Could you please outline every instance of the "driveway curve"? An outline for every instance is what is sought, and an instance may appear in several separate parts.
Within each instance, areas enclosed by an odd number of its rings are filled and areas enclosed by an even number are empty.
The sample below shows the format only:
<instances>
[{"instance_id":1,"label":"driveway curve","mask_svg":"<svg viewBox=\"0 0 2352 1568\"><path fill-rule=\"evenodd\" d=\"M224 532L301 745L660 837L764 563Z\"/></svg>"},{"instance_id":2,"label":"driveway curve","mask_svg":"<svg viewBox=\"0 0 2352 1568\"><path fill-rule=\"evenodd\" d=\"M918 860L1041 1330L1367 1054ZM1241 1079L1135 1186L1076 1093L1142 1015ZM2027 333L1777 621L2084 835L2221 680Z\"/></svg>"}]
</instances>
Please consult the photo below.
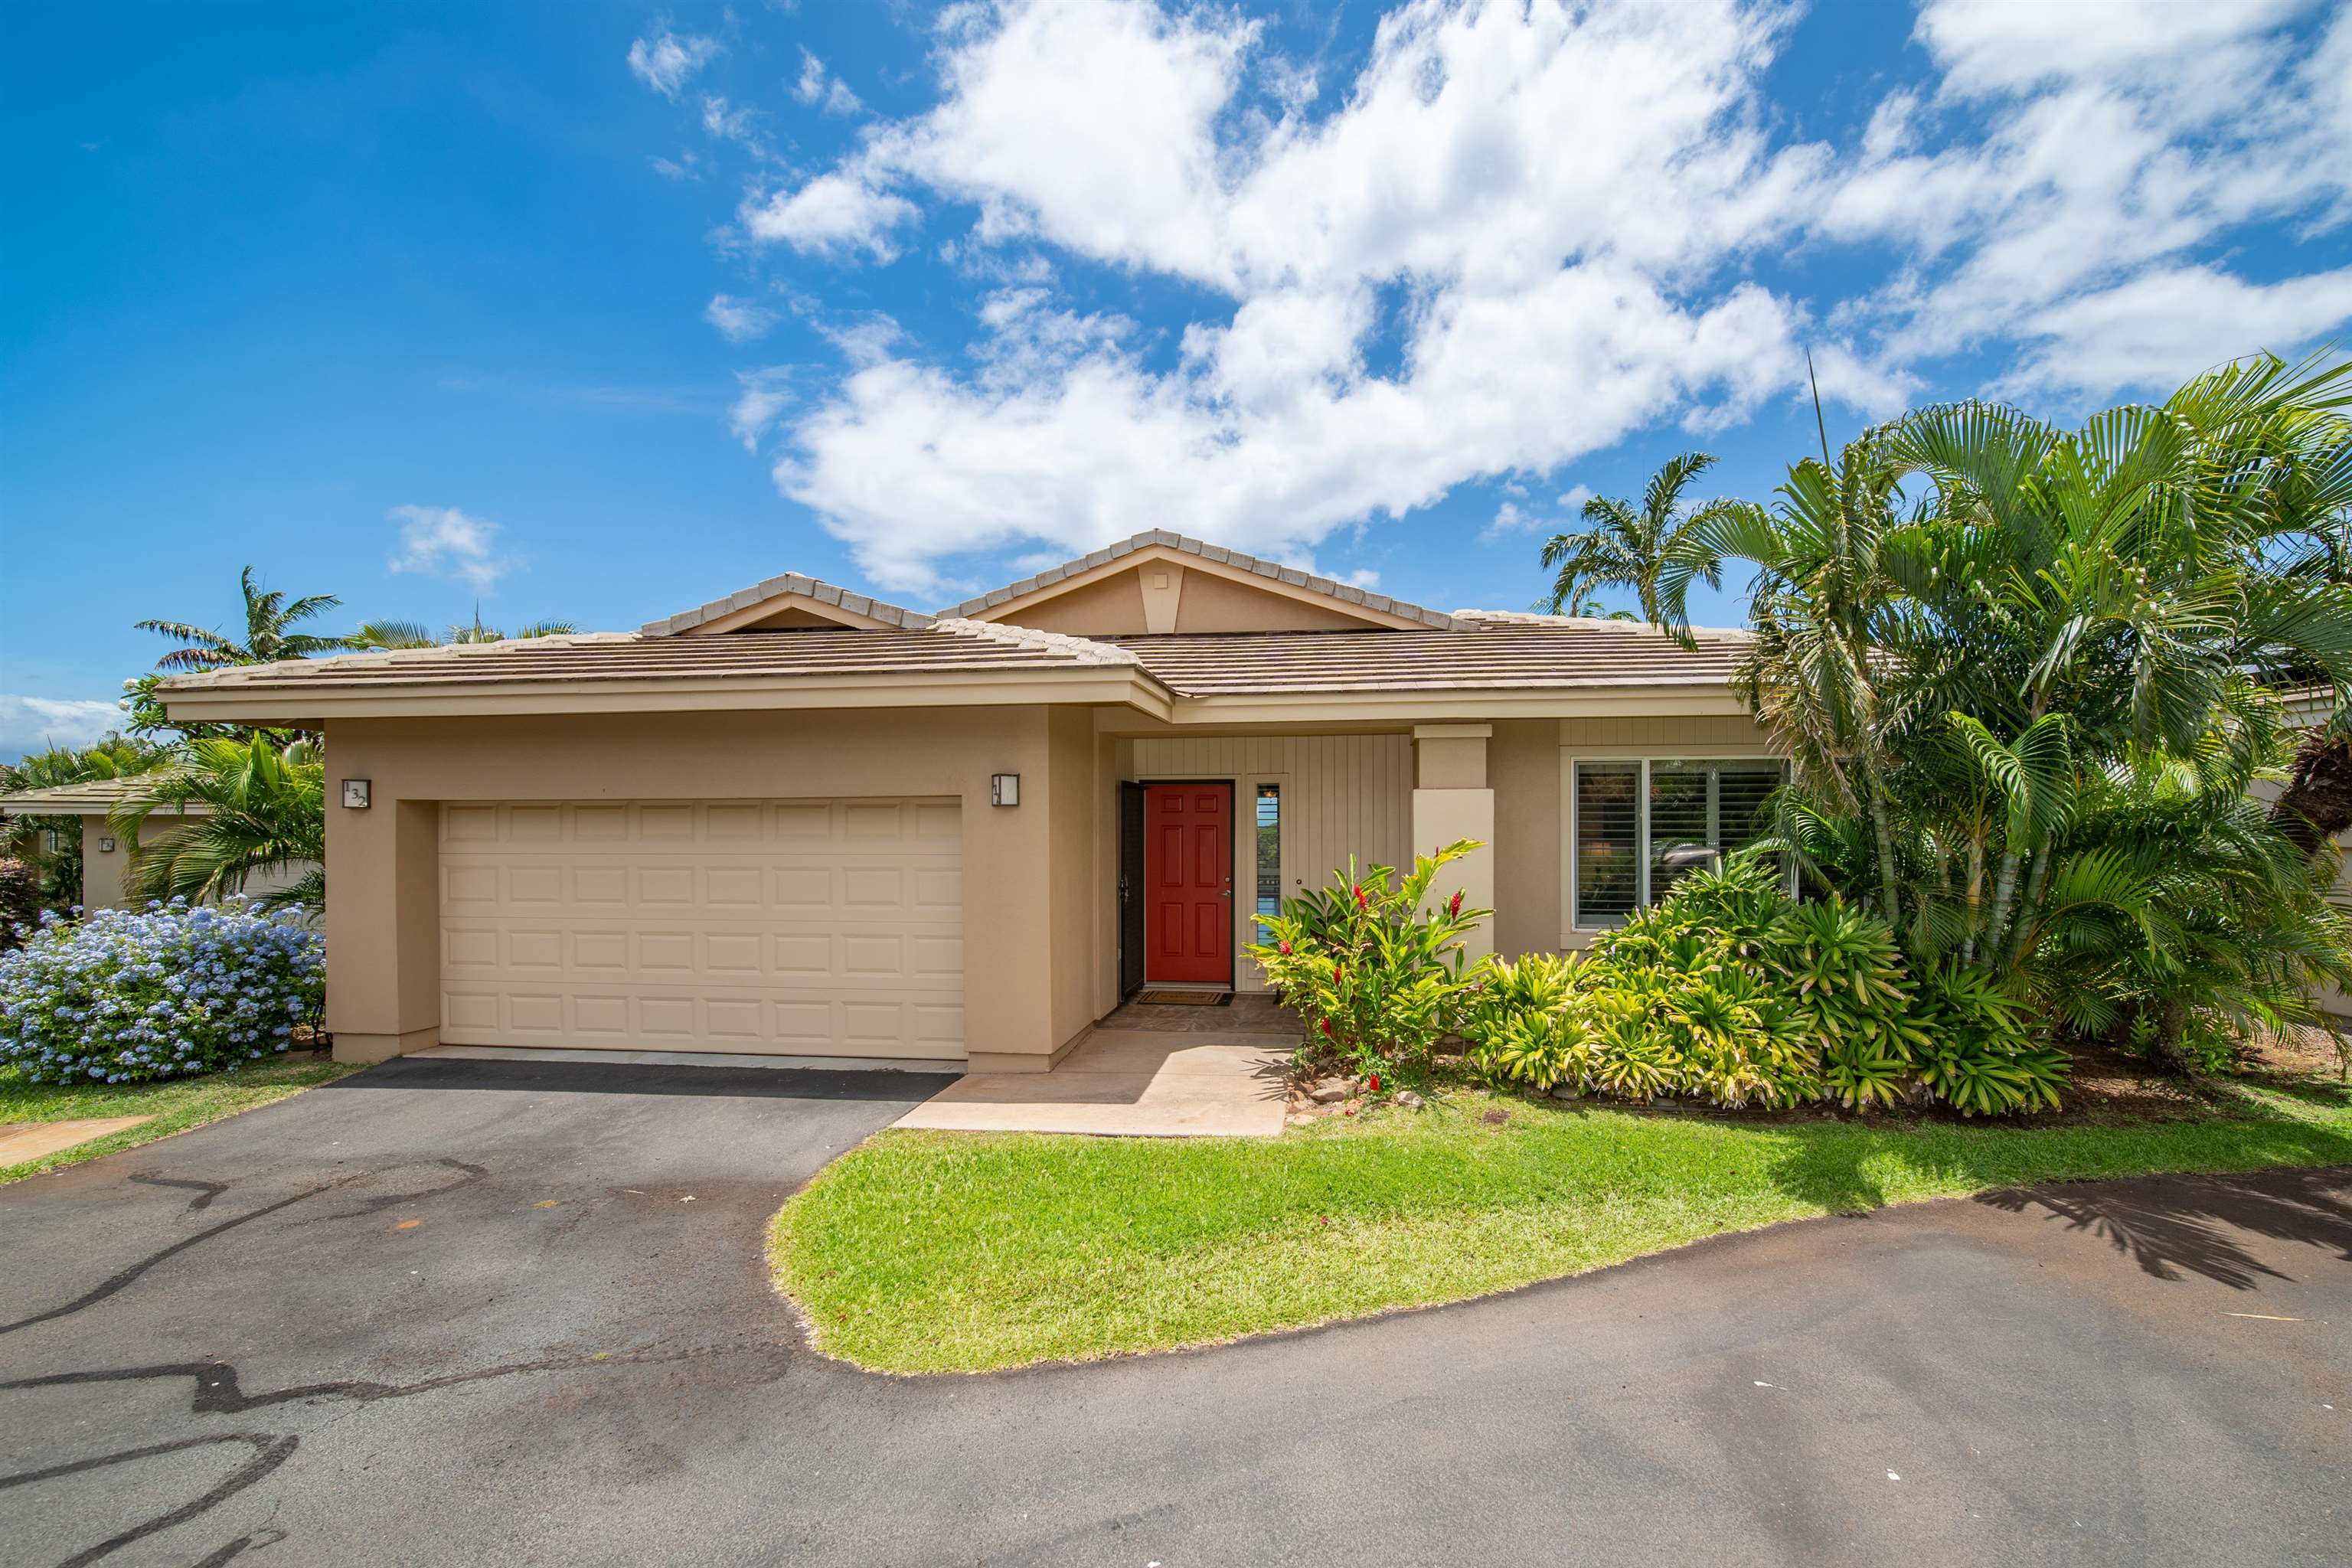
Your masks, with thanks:
<instances>
[{"instance_id":1,"label":"driveway curve","mask_svg":"<svg viewBox=\"0 0 2352 1568\"><path fill-rule=\"evenodd\" d=\"M1487 1300L1187 1354L966 1378L894 1381L806 1352L761 1259L764 1223L797 1182L939 1086L900 1075L404 1060L211 1127L0 1192L0 1564L65 1563L2337 1563L2344 1559L2352 1449L2352 1171L2057 1186L1776 1227Z\"/></svg>"}]
</instances>

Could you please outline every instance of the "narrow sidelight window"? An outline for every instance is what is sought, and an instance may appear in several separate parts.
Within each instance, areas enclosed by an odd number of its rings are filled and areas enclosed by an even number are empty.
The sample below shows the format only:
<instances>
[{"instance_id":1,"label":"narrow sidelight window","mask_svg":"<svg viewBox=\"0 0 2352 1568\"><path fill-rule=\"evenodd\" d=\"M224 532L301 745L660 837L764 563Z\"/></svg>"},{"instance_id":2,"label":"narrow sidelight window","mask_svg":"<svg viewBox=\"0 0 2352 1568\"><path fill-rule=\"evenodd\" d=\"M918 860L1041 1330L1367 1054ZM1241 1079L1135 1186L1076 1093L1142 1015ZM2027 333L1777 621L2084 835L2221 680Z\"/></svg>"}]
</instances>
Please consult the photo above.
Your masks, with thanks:
<instances>
[{"instance_id":1,"label":"narrow sidelight window","mask_svg":"<svg viewBox=\"0 0 2352 1568\"><path fill-rule=\"evenodd\" d=\"M1280 847L1281 806L1279 784L1258 784L1255 795L1255 886L1254 913L1258 921L1257 941L1270 940L1265 922L1279 914L1282 893Z\"/></svg>"}]
</instances>

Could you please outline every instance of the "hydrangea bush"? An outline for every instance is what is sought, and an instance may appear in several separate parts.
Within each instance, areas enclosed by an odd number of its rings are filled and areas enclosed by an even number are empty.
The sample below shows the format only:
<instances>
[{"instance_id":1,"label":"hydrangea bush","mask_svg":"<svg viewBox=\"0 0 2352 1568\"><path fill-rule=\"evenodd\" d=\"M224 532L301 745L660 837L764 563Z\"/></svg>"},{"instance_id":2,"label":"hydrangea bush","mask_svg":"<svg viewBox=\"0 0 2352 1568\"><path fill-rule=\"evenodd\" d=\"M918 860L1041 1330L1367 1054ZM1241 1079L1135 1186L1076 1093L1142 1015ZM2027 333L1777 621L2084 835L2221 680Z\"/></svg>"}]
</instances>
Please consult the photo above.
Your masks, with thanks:
<instances>
[{"instance_id":1,"label":"hydrangea bush","mask_svg":"<svg viewBox=\"0 0 2352 1568\"><path fill-rule=\"evenodd\" d=\"M288 1049L297 1026L319 1021L324 999L323 941L299 908L261 914L241 899L222 905L151 904L145 911L100 910L75 921L47 912L37 929L16 928L25 945L0 957L0 1059L36 1083L135 1083L238 1066Z\"/></svg>"}]
</instances>

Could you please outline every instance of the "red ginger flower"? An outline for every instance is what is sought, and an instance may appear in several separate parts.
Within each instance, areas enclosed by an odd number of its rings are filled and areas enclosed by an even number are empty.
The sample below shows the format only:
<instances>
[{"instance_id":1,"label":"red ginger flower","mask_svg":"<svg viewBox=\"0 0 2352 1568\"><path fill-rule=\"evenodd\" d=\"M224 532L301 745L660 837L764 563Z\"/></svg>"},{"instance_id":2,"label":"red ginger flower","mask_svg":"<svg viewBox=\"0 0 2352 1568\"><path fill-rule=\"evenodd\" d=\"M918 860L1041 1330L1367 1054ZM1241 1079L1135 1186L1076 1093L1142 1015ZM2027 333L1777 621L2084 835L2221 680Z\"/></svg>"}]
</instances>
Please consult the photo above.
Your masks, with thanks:
<instances>
[{"instance_id":1,"label":"red ginger flower","mask_svg":"<svg viewBox=\"0 0 2352 1568\"><path fill-rule=\"evenodd\" d=\"M1448 904L1449 917L1458 917L1463 903L1463 894L1461 890L1457 890L1453 896Z\"/></svg>"}]
</instances>

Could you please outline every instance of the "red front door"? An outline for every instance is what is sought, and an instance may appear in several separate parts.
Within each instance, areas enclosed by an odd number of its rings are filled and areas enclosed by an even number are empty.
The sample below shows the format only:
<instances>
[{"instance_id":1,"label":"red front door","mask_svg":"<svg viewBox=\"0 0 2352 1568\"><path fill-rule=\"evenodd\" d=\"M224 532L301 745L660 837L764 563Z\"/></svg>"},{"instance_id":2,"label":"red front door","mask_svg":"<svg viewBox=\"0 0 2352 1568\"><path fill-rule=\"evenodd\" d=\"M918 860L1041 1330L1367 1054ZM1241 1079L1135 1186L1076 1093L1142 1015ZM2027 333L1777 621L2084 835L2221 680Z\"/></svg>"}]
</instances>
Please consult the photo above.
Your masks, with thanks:
<instances>
[{"instance_id":1,"label":"red front door","mask_svg":"<svg viewBox=\"0 0 2352 1568\"><path fill-rule=\"evenodd\" d=\"M1183 983L1230 985L1233 973L1233 907L1232 784L1149 784L1146 791L1146 981L1152 983Z\"/></svg>"}]
</instances>

